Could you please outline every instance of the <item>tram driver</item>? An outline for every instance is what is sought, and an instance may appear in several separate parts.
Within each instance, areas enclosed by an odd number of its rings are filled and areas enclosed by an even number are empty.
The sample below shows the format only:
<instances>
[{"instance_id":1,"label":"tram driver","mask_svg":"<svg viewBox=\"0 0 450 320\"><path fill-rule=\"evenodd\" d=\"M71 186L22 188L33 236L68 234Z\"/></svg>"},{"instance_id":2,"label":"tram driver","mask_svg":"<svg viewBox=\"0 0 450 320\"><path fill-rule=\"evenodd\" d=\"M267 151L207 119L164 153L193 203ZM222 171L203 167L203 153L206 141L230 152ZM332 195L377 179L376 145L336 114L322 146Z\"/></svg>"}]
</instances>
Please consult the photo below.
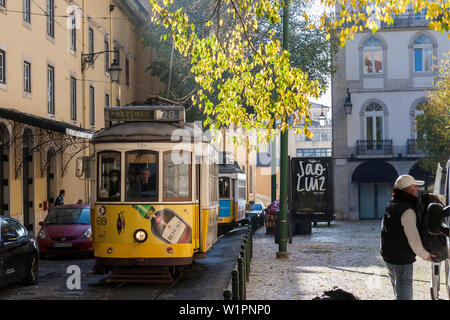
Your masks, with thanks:
<instances>
[{"instance_id":1,"label":"tram driver","mask_svg":"<svg viewBox=\"0 0 450 320\"><path fill-rule=\"evenodd\" d=\"M140 172L140 176L134 184L131 189L132 197L135 198L152 198L156 197L156 175L151 176L149 168L144 167Z\"/></svg>"}]
</instances>

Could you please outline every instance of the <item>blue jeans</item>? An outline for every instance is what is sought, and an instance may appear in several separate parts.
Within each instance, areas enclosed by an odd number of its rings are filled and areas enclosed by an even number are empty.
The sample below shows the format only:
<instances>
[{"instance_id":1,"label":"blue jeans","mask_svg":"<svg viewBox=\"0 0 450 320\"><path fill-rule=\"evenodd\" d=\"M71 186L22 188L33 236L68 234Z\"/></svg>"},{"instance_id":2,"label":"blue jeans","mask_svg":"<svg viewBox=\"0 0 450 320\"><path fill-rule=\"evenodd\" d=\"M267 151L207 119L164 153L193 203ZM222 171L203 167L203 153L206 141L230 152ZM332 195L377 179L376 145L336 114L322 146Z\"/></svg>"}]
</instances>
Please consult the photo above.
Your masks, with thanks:
<instances>
[{"instance_id":1,"label":"blue jeans","mask_svg":"<svg viewBox=\"0 0 450 320\"><path fill-rule=\"evenodd\" d=\"M413 300L413 264L399 265L395 265L384 262L389 272L389 274L393 288L396 300Z\"/></svg>"}]
</instances>

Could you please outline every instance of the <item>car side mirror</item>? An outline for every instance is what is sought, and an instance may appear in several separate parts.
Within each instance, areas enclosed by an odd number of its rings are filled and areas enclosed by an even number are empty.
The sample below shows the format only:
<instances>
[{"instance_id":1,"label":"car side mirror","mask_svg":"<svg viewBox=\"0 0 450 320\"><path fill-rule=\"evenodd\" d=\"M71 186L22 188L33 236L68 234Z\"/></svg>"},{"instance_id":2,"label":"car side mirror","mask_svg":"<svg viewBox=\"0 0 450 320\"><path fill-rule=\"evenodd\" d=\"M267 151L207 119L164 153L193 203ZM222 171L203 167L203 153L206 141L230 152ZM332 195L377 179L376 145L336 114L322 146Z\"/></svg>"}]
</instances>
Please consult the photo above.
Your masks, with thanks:
<instances>
[{"instance_id":1,"label":"car side mirror","mask_svg":"<svg viewBox=\"0 0 450 320\"><path fill-rule=\"evenodd\" d=\"M13 234L3 234L2 237L2 241L5 242L12 242L17 240L17 236Z\"/></svg>"}]
</instances>

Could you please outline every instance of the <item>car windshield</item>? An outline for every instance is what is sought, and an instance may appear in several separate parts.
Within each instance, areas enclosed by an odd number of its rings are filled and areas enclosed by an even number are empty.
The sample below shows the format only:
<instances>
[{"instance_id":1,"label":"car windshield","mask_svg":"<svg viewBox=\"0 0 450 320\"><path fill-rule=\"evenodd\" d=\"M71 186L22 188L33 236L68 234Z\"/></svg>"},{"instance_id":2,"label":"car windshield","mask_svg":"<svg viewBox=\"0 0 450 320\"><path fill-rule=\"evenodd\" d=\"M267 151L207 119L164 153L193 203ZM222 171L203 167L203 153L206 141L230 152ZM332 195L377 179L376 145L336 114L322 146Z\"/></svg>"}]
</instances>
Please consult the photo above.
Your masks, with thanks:
<instances>
[{"instance_id":1,"label":"car windshield","mask_svg":"<svg viewBox=\"0 0 450 320\"><path fill-rule=\"evenodd\" d=\"M90 210L86 208L55 208L50 211L45 220L45 224L50 225L66 225L75 224L90 225Z\"/></svg>"},{"instance_id":2,"label":"car windshield","mask_svg":"<svg viewBox=\"0 0 450 320\"><path fill-rule=\"evenodd\" d=\"M262 204L256 203L258 204L253 204L252 210L261 210L263 209Z\"/></svg>"}]
</instances>

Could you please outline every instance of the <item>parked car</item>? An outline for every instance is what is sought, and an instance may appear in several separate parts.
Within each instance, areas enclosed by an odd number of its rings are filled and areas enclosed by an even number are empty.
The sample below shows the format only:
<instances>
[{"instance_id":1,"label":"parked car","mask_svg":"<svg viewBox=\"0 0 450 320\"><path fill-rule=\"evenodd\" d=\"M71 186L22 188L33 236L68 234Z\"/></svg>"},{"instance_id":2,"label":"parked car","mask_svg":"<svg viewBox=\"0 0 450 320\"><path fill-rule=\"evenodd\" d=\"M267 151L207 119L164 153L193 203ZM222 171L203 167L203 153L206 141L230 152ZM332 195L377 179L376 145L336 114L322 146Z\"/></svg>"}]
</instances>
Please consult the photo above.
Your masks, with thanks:
<instances>
[{"instance_id":1,"label":"parked car","mask_svg":"<svg viewBox=\"0 0 450 320\"><path fill-rule=\"evenodd\" d=\"M33 285L37 283L38 277L39 250L37 242L31 233L30 233L16 220L12 218L4 216L0 216L0 285L4 285L10 283L20 281L24 284L29 285Z\"/></svg>"},{"instance_id":2,"label":"parked car","mask_svg":"<svg viewBox=\"0 0 450 320\"><path fill-rule=\"evenodd\" d=\"M261 203L250 203L247 205L246 216L247 220L250 221L253 216L262 214L265 208L265 206Z\"/></svg>"},{"instance_id":3,"label":"parked car","mask_svg":"<svg viewBox=\"0 0 450 320\"><path fill-rule=\"evenodd\" d=\"M39 245L41 257L51 254L68 253L92 253L92 234L90 222L90 208L88 204L78 204L74 205L63 205L57 206L51 209L44 221L40 223L41 228L38 234L37 239Z\"/></svg>"}]
</instances>

